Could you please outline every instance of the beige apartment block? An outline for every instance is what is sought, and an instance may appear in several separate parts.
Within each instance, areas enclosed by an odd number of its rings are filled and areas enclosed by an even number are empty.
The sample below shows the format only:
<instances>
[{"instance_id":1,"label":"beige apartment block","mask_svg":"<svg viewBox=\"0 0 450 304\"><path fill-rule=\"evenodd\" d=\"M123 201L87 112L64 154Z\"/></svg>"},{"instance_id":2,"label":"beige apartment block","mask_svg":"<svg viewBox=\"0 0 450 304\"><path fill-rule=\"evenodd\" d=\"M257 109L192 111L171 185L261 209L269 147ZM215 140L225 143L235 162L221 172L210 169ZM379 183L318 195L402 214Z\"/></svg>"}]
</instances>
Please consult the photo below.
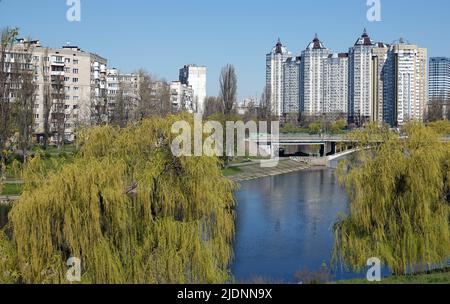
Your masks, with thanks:
<instances>
[{"instance_id":1,"label":"beige apartment block","mask_svg":"<svg viewBox=\"0 0 450 304\"><path fill-rule=\"evenodd\" d=\"M393 117L396 119L396 124L401 126L409 121L417 121L422 122L425 118L428 101L428 64L427 49L418 47L419 46L400 41L400 43L392 46L391 51L395 59L395 100Z\"/></svg>"},{"instance_id":2,"label":"beige apartment block","mask_svg":"<svg viewBox=\"0 0 450 304\"><path fill-rule=\"evenodd\" d=\"M133 111L138 107L139 95L140 75L137 73L128 73L130 74L121 73L117 68L107 69L107 107L108 117L104 120L110 121L113 119L119 105L119 98L123 99L126 118L130 119L133 114Z\"/></svg>"},{"instance_id":3,"label":"beige apartment block","mask_svg":"<svg viewBox=\"0 0 450 304\"><path fill-rule=\"evenodd\" d=\"M372 112L371 121L376 122L381 126L384 122L384 116L385 100L384 96L385 84L385 78L384 74L387 73L386 69L384 68L388 57L389 46L383 43L376 43L376 46L372 50L372 91L371 104Z\"/></svg>"},{"instance_id":4,"label":"beige apartment block","mask_svg":"<svg viewBox=\"0 0 450 304\"><path fill-rule=\"evenodd\" d=\"M74 140L76 129L81 126L95 124L97 105L103 102L106 97L106 86L107 60L96 54L83 51L78 46L67 45L60 48L50 48L42 47L38 41L29 41L21 39L15 44L11 51L12 55L9 61L13 62L21 54L32 54L29 68L34 69L34 81L36 85L35 116L35 134L38 141L44 132L44 100L46 88L51 88L52 109L49 121L51 126L50 131L55 133L56 127L56 108L62 105L65 117L64 121L65 139L69 141ZM55 97L55 91L58 91L56 95L61 97Z\"/></svg>"}]
</instances>

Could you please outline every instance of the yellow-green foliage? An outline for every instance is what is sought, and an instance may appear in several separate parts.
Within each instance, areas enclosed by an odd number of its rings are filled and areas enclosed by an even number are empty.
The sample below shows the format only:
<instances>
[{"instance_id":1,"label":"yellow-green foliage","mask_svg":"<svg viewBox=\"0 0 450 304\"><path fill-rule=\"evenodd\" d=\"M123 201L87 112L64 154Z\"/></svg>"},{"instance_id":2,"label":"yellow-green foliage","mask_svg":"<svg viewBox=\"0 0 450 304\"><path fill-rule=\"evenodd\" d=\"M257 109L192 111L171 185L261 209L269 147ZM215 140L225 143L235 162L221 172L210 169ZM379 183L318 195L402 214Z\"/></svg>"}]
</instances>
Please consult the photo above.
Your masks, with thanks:
<instances>
[{"instance_id":1,"label":"yellow-green foliage","mask_svg":"<svg viewBox=\"0 0 450 304\"><path fill-rule=\"evenodd\" d=\"M408 138L403 140L385 128L381 130L372 125L366 129L352 133L351 137L355 140L360 140L359 146L361 150L358 155L356 164L342 163L339 171L341 182L345 185L350 196L350 216L342 219L335 226L336 241L335 248L335 261L339 261L356 270L362 269L370 257L379 257L398 275L423 266L438 266L446 262L450 255L450 206L446 196L450 188L450 145L439 141L437 133L421 124L413 123L404 128ZM349 171L347 166L352 166Z\"/></svg>"},{"instance_id":2,"label":"yellow-green foliage","mask_svg":"<svg viewBox=\"0 0 450 304\"><path fill-rule=\"evenodd\" d=\"M448 120L440 120L442 121L437 121L429 124L428 126L438 133L438 134L446 136L446 135L450 135L450 121Z\"/></svg>"},{"instance_id":3,"label":"yellow-green foliage","mask_svg":"<svg viewBox=\"0 0 450 304\"><path fill-rule=\"evenodd\" d=\"M0 237L0 252L8 251L7 262L0 264L0 274L6 270L16 275L0 279L7 282L46 283L64 283L67 270L66 262L71 256L82 260L82 283L221 283L230 280L229 266L232 255L232 243L234 236L234 184L223 177L219 169L220 164L216 158L202 157L176 158L171 154L170 145L174 136L170 133L172 122L188 116L163 118L154 118L121 130L108 126L87 130L80 135L80 152L70 164L48 171L39 158L30 161L24 175L25 191L10 213L7 231L12 238ZM138 187L132 192L133 185Z\"/></svg>"}]
</instances>

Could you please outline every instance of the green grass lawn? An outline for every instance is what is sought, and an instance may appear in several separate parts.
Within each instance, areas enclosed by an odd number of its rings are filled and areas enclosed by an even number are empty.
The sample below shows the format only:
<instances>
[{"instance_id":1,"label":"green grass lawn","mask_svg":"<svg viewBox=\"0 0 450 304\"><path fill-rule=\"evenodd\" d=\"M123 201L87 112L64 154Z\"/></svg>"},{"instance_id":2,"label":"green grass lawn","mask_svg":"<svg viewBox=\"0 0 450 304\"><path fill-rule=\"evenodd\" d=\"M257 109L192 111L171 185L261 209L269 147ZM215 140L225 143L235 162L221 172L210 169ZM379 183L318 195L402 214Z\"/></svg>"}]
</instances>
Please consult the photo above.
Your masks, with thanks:
<instances>
[{"instance_id":1,"label":"green grass lawn","mask_svg":"<svg viewBox=\"0 0 450 304\"><path fill-rule=\"evenodd\" d=\"M46 154L57 155L63 153L71 155L75 154L77 152L76 147L74 144L69 144L71 145L64 145L60 150L55 146L49 146L46 150L42 150L42 147L38 146L35 146L32 150L35 152L40 151Z\"/></svg>"},{"instance_id":2,"label":"green grass lawn","mask_svg":"<svg viewBox=\"0 0 450 304\"><path fill-rule=\"evenodd\" d=\"M337 282L339 284L450 284L450 271L448 272L437 272L429 274L414 275L408 276L396 276L385 278L380 282L376 283L371 283L366 280L353 280Z\"/></svg>"},{"instance_id":3,"label":"green grass lawn","mask_svg":"<svg viewBox=\"0 0 450 304\"><path fill-rule=\"evenodd\" d=\"M5 184L3 187L3 189L0 194L3 195L12 196L19 195L22 193L23 185L19 184Z\"/></svg>"},{"instance_id":4,"label":"green grass lawn","mask_svg":"<svg viewBox=\"0 0 450 304\"><path fill-rule=\"evenodd\" d=\"M233 176L238 174L242 172L242 170L240 168L232 167L230 168L229 168L222 170L222 174L226 177Z\"/></svg>"}]
</instances>

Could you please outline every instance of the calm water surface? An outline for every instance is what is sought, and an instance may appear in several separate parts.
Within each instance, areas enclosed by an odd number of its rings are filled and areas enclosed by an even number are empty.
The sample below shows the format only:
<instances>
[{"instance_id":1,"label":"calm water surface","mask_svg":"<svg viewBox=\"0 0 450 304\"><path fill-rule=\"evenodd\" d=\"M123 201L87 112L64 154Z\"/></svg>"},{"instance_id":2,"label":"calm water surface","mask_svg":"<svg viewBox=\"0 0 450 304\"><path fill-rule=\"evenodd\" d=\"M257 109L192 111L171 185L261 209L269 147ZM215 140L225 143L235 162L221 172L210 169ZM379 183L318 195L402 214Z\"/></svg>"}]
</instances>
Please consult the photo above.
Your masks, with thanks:
<instances>
[{"instance_id":1,"label":"calm water surface","mask_svg":"<svg viewBox=\"0 0 450 304\"><path fill-rule=\"evenodd\" d=\"M238 281L246 281L256 277L261 277L272 280L287 282L295 282L294 273L300 270L319 271L324 262L330 265L332 251L334 239L332 229L340 213L348 213L348 198L345 192L338 183L334 170L328 169L317 169L255 180L242 183L236 194L237 202L237 231L235 245L235 262L232 268L233 274ZM363 275L338 271L332 274L334 279L343 279L364 277Z\"/></svg>"}]
</instances>

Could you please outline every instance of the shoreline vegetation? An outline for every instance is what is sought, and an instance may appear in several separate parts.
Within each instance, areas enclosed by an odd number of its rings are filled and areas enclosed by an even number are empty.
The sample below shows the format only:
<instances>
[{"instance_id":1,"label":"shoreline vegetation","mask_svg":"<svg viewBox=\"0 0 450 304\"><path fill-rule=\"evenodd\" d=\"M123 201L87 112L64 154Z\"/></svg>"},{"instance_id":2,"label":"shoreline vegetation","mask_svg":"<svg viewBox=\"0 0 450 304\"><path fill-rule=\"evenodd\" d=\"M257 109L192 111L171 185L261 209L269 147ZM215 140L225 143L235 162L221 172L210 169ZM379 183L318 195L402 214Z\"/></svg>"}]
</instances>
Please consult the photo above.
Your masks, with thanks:
<instances>
[{"instance_id":1,"label":"shoreline vegetation","mask_svg":"<svg viewBox=\"0 0 450 304\"><path fill-rule=\"evenodd\" d=\"M396 276L396 275L383 278L380 282L370 282L366 280L362 279L350 280L346 280L334 282L334 284L384 284L388 285L403 284L450 284L450 268L445 268L447 269L438 270L425 273L420 273L412 275Z\"/></svg>"},{"instance_id":2,"label":"shoreline vegetation","mask_svg":"<svg viewBox=\"0 0 450 304\"><path fill-rule=\"evenodd\" d=\"M130 153L139 160L141 147L156 139L144 136L144 129L152 129L155 135L162 125L165 131L167 122L159 120L149 120L140 125L119 130L107 127L94 128L89 133L93 139L83 141L79 147L70 147L65 151L52 150L44 152L39 150L34 151L36 160L30 159L25 169L19 168L18 161L12 163L8 174L8 178L2 187L0 196L5 195L18 195L25 189L21 198L21 211L14 207L10 213L13 225L25 232L30 226L39 227L39 222L32 218L23 216L23 212L43 211L44 207L58 201L61 195L73 198L80 192L83 184L93 186L89 180L81 178L80 172L89 171L94 181L99 177L110 192L105 192L114 202L115 208L119 208L123 198L119 193L114 192L115 187L109 188L109 183L125 186L135 184L134 180L129 178L126 166L130 164ZM181 164L171 158L169 153L162 148L154 147L147 152L152 157L151 161L157 164L161 162L166 163L166 168L158 167L157 175L145 166L145 159L138 163L131 163L133 172L138 172L142 168L149 171L142 178L152 176L158 184L145 185L157 191L165 190L164 182L176 183L176 174L166 178L160 174L169 170L174 173L178 171L180 165L186 168L186 173L199 177L204 175L202 171L211 173L221 185L221 190L227 197L221 202L221 207L211 202L214 212L221 214L220 208L227 205L226 210L232 210L233 203L230 196L233 186L227 182L238 182L285 174L298 171L319 169L325 167L315 166L298 161L294 158L283 158L277 167L271 168L261 168L261 159L244 159L232 161L227 169L215 171L211 169L211 165L220 168L220 161L214 162L201 158L201 171L190 159L183 160ZM18 243L22 246L26 246L26 240L17 235L12 235L18 239L9 239L10 234L3 234L0 229L0 248L8 251L6 267L10 270L19 270L20 280L31 282L47 281L36 272L26 273L21 272L25 257L16 254L13 241ZM378 284L437 284L450 283L450 268L437 271L412 275L386 277ZM445 160L444 154L449 152L448 146L439 150L440 144L435 141L435 135L430 136L429 129L422 126L412 125L412 142L404 143L410 150L422 148L424 144L423 138L427 138L426 143L434 146L437 151L441 151L440 158L435 158ZM209 248L196 247L197 254L204 254L207 258L190 267L199 267L205 270L220 270L220 275L201 279L213 282L221 281L231 275L225 271L225 264L215 265L209 262L216 260L217 256L212 255ZM227 236L221 236L218 231L213 232L220 246L219 256L226 260L232 256L227 244L234 231L229 224L234 215L230 213L223 217L223 224L227 229ZM106 172L102 166L108 165L113 161L118 161L123 164L122 178L111 180L104 174L91 170L82 160L89 160L102 172ZM56 283L60 280L59 273L60 263L64 264L64 257L60 256L62 260L54 261L47 266L56 270L55 276L48 280ZM391 138L392 134L382 134L391 145L384 147L380 145L377 149L385 148L379 152L384 153L392 148L398 149L395 138ZM123 280L111 272L111 277L97 277L91 273L89 279L93 282L105 282L109 280L118 281ZM136 187L127 193L131 201L135 198L141 198L142 184L138 183ZM344 280L346 281L329 282L333 284L369 284L367 280ZM439 134L449 132L449 123L436 125ZM369 134L359 132L361 136L380 136L379 132L372 129L368 129ZM32 257L42 262L46 256L55 254L55 252L43 252L42 255ZM0 206L2 210L1 216L4 220L11 206ZM372 155L365 153L366 162L360 162L359 167L366 163L370 163L371 159L377 159ZM76 212L89 212L96 216L103 211L85 209ZM56 190L59 184L69 192L60 195ZM2 278L0 275L0 281L11 282L16 282L16 277ZM111 136L120 149L119 151L112 149ZM74 179L79 184L76 189L72 189L69 185ZM166 214L164 213L173 211L156 209L151 212ZM71 202L67 201L56 207L64 209ZM178 228L170 226L175 223L167 222L160 225L168 225L178 233ZM64 177L66 173L71 173L71 180L64 178L62 180L57 177ZM212 201L215 196L212 192L205 199ZM132 135L136 130L140 132L141 138ZM399 152L398 158L405 157L405 162L410 160ZM95 184L96 189L101 193L104 189ZM37 178L38 184L26 182ZM13 232L12 228L9 223L7 228L9 232ZM173 194L166 194L172 199L177 199ZM192 216L191 210L186 210L187 216ZM164 279L170 282L175 278L168 277ZM435 172L439 172L440 168L437 163ZM414 174L414 170L407 170L408 174ZM191 236L194 240L197 236L193 232ZM40 197L40 202L35 198L35 194ZM340 222L345 224L350 217ZM391 158L382 159L387 162L391 161ZM92 264L90 270L99 265ZM378 174L382 171L374 171L373 175ZM49 194L53 195L52 200L48 199ZM187 228L191 223L184 223ZM158 232L161 227L154 227ZM126 216L138 216L135 214L130 214ZM417 160L426 161L426 159L420 158ZM160 195L155 191L152 195ZM199 209L204 213L208 210ZM440 174L436 180L440 181ZM445 186L438 182L438 186ZM381 168L379 165L372 168ZM104 247L98 250L105 251ZM446 250L442 247L441 253ZM191 255L186 251L186 256ZM450 175L450 163L448 167ZM187 183L185 187L191 187ZM391 204L397 204L394 200ZM73 250L79 250L75 246ZM52 183L58 184L54 187ZM208 181L209 186L213 185ZM143 200L138 203L143 204ZM159 237L163 237L162 233Z\"/></svg>"}]
</instances>

